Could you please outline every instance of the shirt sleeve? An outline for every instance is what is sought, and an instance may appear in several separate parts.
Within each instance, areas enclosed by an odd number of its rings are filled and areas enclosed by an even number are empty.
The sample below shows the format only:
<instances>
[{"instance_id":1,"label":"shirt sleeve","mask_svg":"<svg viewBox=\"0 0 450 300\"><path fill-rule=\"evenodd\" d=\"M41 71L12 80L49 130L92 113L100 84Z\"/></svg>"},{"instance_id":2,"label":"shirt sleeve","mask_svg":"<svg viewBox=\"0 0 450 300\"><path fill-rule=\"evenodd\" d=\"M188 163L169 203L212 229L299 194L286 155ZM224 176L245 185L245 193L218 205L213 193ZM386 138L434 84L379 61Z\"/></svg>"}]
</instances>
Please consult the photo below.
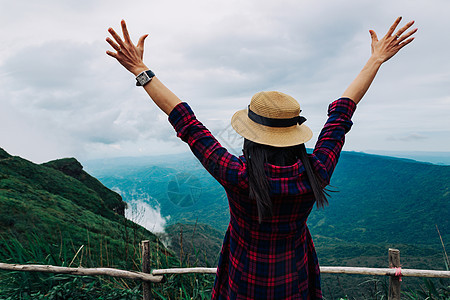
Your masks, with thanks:
<instances>
[{"instance_id":1,"label":"shirt sleeve","mask_svg":"<svg viewBox=\"0 0 450 300\"><path fill-rule=\"evenodd\" d=\"M345 139L345 134L351 129L352 123L351 118L356 108L356 103L348 98L341 98L329 104L328 113L328 118L319 136L313 152L313 156L316 160L314 166L326 183L329 184L332 173L333 173L339 158Z\"/></svg>"},{"instance_id":2,"label":"shirt sleeve","mask_svg":"<svg viewBox=\"0 0 450 300\"><path fill-rule=\"evenodd\" d=\"M169 121L177 132L177 136L187 143L193 153L206 169L222 186L231 188L236 187L243 188L239 185L245 185L247 181L245 178L247 176L245 170L245 165L241 159L229 153L214 137L211 133L201 122L197 120L190 106L186 103L182 102L175 107L169 115Z\"/></svg>"}]
</instances>

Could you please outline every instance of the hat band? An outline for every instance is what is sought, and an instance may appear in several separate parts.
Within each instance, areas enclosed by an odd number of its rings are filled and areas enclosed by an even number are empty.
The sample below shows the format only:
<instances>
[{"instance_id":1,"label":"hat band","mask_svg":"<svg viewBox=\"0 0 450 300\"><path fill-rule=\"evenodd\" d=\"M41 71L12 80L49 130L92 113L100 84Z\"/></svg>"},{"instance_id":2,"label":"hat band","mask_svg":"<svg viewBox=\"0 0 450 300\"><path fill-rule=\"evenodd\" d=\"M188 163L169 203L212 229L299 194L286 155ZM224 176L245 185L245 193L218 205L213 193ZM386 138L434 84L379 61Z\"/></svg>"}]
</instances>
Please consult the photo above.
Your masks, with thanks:
<instances>
[{"instance_id":1,"label":"hat band","mask_svg":"<svg viewBox=\"0 0 450 300\"><path fill-rule=\"evenodd\" d=\"M290 127L296 125L300 125L306 121L306 118L302 116L298 116L291 118L286 119L282 119L268 118L257 114L252 111L249 105L248 110L248 117L253 121L256 123L266 126L271 127Z\"/></svg>"}]
</instances>

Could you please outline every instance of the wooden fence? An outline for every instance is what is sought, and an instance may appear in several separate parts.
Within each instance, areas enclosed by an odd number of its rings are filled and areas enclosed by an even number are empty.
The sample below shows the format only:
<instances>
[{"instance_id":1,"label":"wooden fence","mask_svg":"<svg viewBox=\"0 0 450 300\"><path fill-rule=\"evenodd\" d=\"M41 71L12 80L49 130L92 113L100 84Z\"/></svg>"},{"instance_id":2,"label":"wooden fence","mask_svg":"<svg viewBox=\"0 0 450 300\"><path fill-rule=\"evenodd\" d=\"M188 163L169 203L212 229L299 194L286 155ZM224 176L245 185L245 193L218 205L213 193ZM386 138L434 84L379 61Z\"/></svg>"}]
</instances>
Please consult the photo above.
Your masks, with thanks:
<instances>
[{"instance_id":1,"label":"wooden fence","mask_svg":"<svg viewBox=\"0 0 450 300\"><path fill-rule=\"evenodd\" d=\"M149 241L142 241L141 245L142 249L142 272L129 271L110 268L74 268L45 265L23 265L0 263L0 269L14 271L28 271L54 273L78 275L100 275L139 280L143 281L143 300L148 300L152 299L151 287L152 283L162 284L165 280L164 275L173 274L182 274L197 273L216 274L216 268L201 268L203 267L191 268L150 269ZM320 273L343 274L374 275L383 276L390 276L388 300L396 300L400 299L401 287L401 277L450 278L450 271L425 270L411 269L401 269L400 260L400 251L396 249L389 249L389 268L383 268L347 267L334 267L320 266Z\"/></svg>"}]
</instances>

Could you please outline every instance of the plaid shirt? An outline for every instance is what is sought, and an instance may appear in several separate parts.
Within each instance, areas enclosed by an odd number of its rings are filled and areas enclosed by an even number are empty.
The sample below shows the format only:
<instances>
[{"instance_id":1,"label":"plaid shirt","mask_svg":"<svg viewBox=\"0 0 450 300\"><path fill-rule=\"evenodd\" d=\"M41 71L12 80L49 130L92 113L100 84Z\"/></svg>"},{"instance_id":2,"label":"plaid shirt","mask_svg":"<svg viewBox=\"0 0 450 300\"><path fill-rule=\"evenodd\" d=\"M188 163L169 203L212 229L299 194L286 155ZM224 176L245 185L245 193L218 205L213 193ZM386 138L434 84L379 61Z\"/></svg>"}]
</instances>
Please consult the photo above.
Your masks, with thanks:
<instances>
[{"instance_id":1,"label":"plaid shirt","mask_svg":"<svg viewBox=\"0 0 450 300\"><path fill-rule=\"evenodd\" d=\"M217 270L212 299L322 299L319 265L313 242L306 223L307 218L315 202L314 196L303 165L300 160L292 166L277 166L269 164L265 166L271 188L271 196L273 204L273 216L259 224L256 203L248 197L248 178L245 157L237 157L229 153L196 118L190 107L185 103L179 103L170 114L169 120L177 132L177 136L189 145L194 154L213 177L224 187L228 197L230 213L230 222L225 235ZM313 152L309 158L318 174L328 183L336 165L344 142L344 137L352 125L351 118L356 107L352 100L342 97L329 105L328 119L321 132Z\"/></svg>"}]
</instances>

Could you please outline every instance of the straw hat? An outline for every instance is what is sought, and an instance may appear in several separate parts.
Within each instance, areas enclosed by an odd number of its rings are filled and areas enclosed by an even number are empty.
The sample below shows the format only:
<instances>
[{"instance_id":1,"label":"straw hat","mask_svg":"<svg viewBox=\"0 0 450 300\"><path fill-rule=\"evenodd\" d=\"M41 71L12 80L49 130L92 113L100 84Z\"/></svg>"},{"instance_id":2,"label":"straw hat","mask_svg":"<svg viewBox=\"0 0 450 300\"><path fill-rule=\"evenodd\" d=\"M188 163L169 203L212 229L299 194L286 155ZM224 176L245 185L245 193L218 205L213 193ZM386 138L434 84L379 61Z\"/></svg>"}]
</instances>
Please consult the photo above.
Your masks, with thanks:
<instances>
[{"instance_id":1,"label":"straw hat","mask_svg":"<svg viewBox=\"0 0 450 300\"><path fill-rule=\"evenodd\" d=\"M301 111L299 103L292 97L283 93L274 91L256 93L252 98L248 109L238 111L232 116L231 124L237 133L247 139L257 143L279 147L283 147L292 146L304 143L312 138L312 130L302 123L307 120L299 115Z\"/></svg>"}]
</instances>

